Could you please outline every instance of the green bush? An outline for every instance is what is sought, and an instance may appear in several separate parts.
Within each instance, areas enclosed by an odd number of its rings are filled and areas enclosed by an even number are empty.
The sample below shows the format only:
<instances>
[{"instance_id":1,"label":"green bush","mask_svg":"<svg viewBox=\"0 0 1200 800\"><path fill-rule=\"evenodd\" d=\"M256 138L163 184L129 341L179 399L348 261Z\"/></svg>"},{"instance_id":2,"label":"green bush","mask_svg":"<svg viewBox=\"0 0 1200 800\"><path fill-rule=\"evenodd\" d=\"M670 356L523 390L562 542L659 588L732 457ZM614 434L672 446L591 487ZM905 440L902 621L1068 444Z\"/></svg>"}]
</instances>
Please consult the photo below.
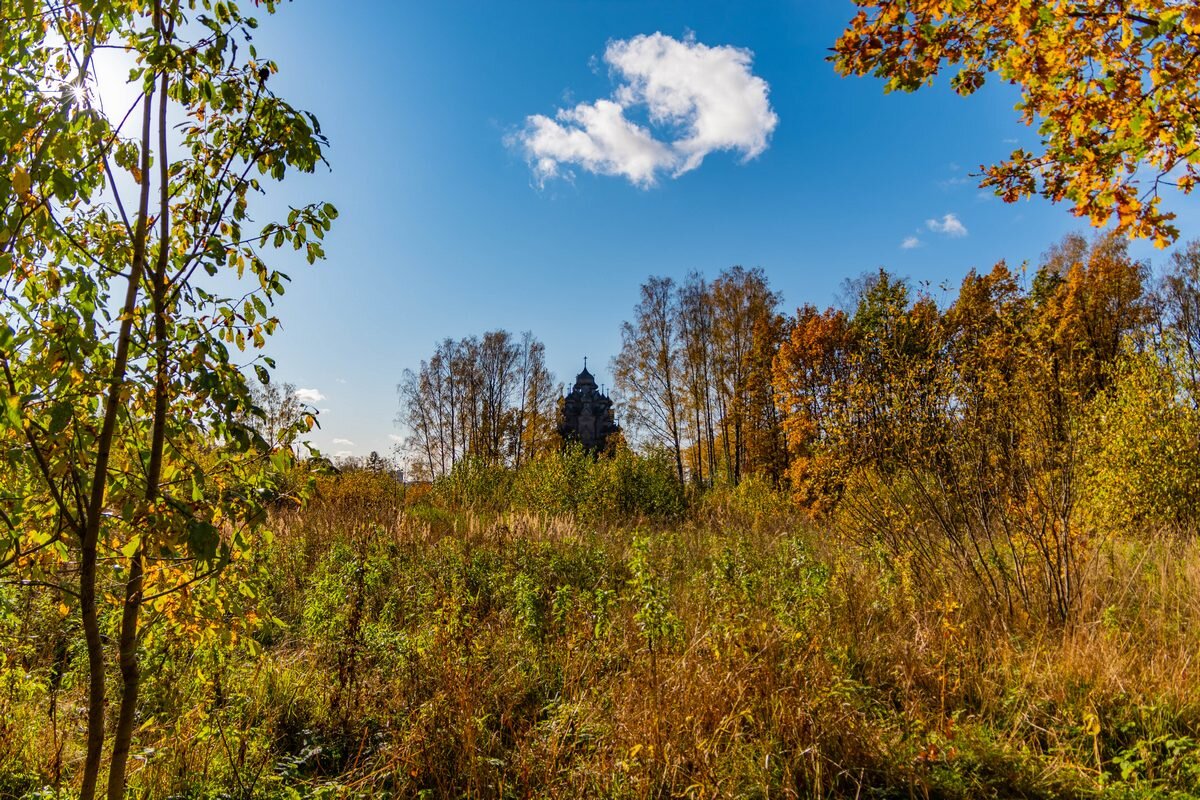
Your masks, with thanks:
<instances>
[{"instance_id":1,"label":"green bush","mask_svg":"<svg viewBox=\"0 0 1200 800\"><path fill-rule=\"evenodd\" d=\"M626 447L594 457L576 444L561 451L547 453L524 464L516 471L485 465L473 459L465 459L434 486L436 500L458 508L523 511L552 516L571 516L591 522L642 517L664 521L680 518L686 506L683 490L678 483L669 454L659 451L640 456Z\"/></svg>"},{"instance_id":2,"label":"green bush","mask_svg":"<svg viewBox=\"0 0 1200 800\"><path fill-rule=\"evenodd\" d=\"M490 464L478 457L468 456L455 464L449 474L435 480L432 495L436 501L454 508L481 510L499 510L507 505L507 497L512 484L512 473L502 465Z\"/></svg>"},{"instance_id":3,"label":"green bush","mask_svg":"<svg viewBox=\"0 0 1200 800\"><path fill-rule=\"evenodd\" d=\"M1096 523L1111 532L1150 527L1161 528L1193 529L1200 514L1200 499L1195 488L1200 485L1200 412L1195 405L1198 398L1190 397L1181 348L1168 342L1162 347L1128 355L1122 363L1112 391L1095 399L1089 418L1083 494L1088 512Z\"/></svg>"},{"instance_id":4,"label":"green bush","mask_svg":"<svg viewBox=\"0 0 1200 800\"><path fill-rule=\"evenodd\" d=\"M512 508L550 515L578 515L596 493L595 483L598 463L580 446L572 445L563 450L547 453L522 465L513 478Z\"/></svg>"},{"instance_id":5,"label":"green bush","mask_svg":"<svg viewBox=\"0 0 1200 800\"><path fill-rule=\"evenodd\" d=\"M642 516L663 521L677 519L685 511L685 499L682 486L678 482L672 457L666 450L658 450L644 456L635 454L627 448L621 448L610 458L598 461L596 467L599 474L593 504L586 509L598 518L611 515L614 511L626 517Z\"/></svg>"}]
</instances>

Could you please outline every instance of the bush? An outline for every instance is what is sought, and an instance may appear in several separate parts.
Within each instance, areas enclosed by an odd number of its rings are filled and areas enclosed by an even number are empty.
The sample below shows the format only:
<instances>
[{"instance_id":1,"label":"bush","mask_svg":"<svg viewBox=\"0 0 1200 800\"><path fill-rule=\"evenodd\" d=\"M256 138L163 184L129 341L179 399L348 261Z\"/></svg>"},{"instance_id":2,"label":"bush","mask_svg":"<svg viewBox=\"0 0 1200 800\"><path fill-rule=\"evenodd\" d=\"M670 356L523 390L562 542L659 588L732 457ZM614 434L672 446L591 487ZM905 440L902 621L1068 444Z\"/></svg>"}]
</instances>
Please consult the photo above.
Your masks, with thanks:
<instances>
[{"instance_id":1,"label":"bush","mask_svg":"<svg viewBox=\"0 0 1200 800\"><path fill-rule=\"evenodd\" d=\"M621 448L609 458L600 460L595 466L599 476L593 503L587 510L598 519L609 516L615 511L626 518L640 516L663 521L678 519L686 509L683 488L678 482L671 454L665 450L656 450L645 456L637 455L627 448Z\"/></svg>"},{"instance_id":2,"label":"bush","mask_svg":"<svg viewBox=\"0 0 1200 800\"><path fill-rule=\"evenodd\" d=\"M669 454L657 451L642 457L626 447L619 447L614 452L594 458L577 445L572 445L562 451L545 455L526 464L514 475L512 496L508 500L514 509L553 515L569 515L592 522L642 517L664 521L678 518L685 509L684 493L676 478Z\"/></svg>"},{"instance_id":3,"label":"bush","mask_svg":"<svg viewBox=\"0 0 1200 800\"><path fill-rule=\"evenodd\" d=\"M517 470L486 464L477 459L464 459L446 476L436 481L430 499L436 504L452 509L499 512L510 510L553 516L568 516L592 522L620 519L644 518L664 521L680 518L686 507L684 493L677 481L669 454L662 451L640 456L626 447L595 457L574 443L560 451L547 453L524 464Z\"/></svg>"},{"instance_id":4,"label":"bush","mask_svg":"<svg viewBox=\"0 0 1200 800\"><path fill-rule=\"evenodd\" d=\"M469 456L455 464L451 471L434 482L432 494L437 501L453 508L481 510L499 510L507 505L507 499L512 483L512 473L502 465L488 463L479 457Z\"/></svg>"},{"instance_id":5,"label":"bush","mask_svg":"<svg viewBox=\"0 0 1200 800\"><path fill-rule=\"evenodd\" d=\"M1108 533L1148 527L1159 528L1193 529L1200 514L1200 499L1195 488L1200 485L1200 413L1189 393L1181 349L1168 341L1163 347L1129 355L1122 363L1112 391L1097 398L1091 410L1083 496L1092 522Z\"/></svg>"},{"instance_id":6,"label":"bush","mask_svg":"<svg viewBox=\"0 0 1200 800\"><path fill-rule=\"evenodd\" d=\"M511 501L514 508L549 515L578 515L596 493L595 485L598 463L579 445L570 445L565 450L546 453L522 465L514 476Z\"/></svg>"},{"instance_id":7,"label":"bush","mask_svg":"<svg viewBox=\"0 0 1200 800\"><path fill-rule=\"evenodd\" d=\"M353 470L331 475L320 476L316 482L316 503L336 510L349 511L395 512L399 510L405 500L405 487L389 473L364 470Z\"/></svg>"}]
</instances>

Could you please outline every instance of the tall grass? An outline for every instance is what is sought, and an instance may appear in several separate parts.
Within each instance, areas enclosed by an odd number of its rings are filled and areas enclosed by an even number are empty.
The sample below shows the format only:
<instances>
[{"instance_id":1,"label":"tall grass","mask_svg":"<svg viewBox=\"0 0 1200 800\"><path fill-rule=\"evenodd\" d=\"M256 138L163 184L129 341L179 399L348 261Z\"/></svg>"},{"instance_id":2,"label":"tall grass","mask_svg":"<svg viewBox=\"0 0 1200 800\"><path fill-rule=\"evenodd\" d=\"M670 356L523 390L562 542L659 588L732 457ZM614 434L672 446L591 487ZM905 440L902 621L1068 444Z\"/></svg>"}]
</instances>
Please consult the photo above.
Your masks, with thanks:
<instances>
[{"instance_id":1,"label":"tall grass","mask_svg":"<svg viewBox=\"0 0 1200 800\"><path fill-rule=\"evenodd\" d=\"M1065 628L995 613L970 578L947 568L934 575L857 545L834 529L805 522L768 488L752 481L660 515L644 502L598 514L585 505L543 510L507 485L513 503L473 502L453 486L406 492L385 476L357 473L322 480L309 507L277 512L273 540L224 583L256 594L242 637L198 632L187 640L151 634L143 647L148 681L130 782L137 797L471 796L476 797L960 797L1183 796L1200 791L1200 682L1195 677L1200 631L1200 545L1165 534L1113 538L1087 562L1087 589L1074 623ZM51 602L25 589L6 589L0 623L0 797L53 796L56 783L68 793L80 758L83 659L79 653L56 654L55 643L75 639Z\"/></svg>"}]
</instances>

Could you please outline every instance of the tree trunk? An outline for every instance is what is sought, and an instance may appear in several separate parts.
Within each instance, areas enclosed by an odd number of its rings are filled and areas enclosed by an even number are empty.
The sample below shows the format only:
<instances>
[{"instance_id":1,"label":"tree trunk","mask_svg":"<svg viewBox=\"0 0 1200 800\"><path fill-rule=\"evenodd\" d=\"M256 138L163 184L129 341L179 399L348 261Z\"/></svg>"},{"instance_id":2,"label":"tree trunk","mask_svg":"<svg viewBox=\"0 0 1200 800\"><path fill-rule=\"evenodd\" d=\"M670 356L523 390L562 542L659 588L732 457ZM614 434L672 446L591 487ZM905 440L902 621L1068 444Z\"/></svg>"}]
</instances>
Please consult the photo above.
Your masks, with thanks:
<instances>
[{"instance_id":1,"label":"tree trunk","mask_svg":"<svg viewBox=\"0 0 1200 800\"><path fill-rule=\"evenodd\" d=\"M87 522L81 548L80 581L80 604L89 664L88 720L86 750L80 793L81 800L93 800L98 780L104 743L105 683L103 646L99 629L96 595L97 548L102 520L110 454L127 366L138 293L146 261L145 243L148 223L150 152L153 87L146 92L143 102L141 173L143 177L128 285L112 375L106 400L87 513Z\"/></svg>"},{"instance_id":2,"label":"tree trunk","mask_svg":"<svg viewBox=\"0 0 1200 800\"><path fill-rule=\"evenodd\" d=\"M126 768L134 728L137 699L140 685L140 670L137 654L138 619L142 598L142 588L144 565L142 548L140 544L131 560L129 576L126 586L119 640L119 665L122 682L122 694L109 774L107 794L108 800L122 800L125 794Z\"/></svg>"},{"instance_id":3,"label":"tree trunk","mask_svg":"<svg viewBox=\"0 0 1200 800\"><path fill-rule=\"evenodd\" d=\"M149 514L154 514L153 503L158 498L165 443L165 430L168 406L168 334L166 296L166 279L170 241L170 221L168 159L166 129L168 76L161 77L158 127L159 137L160 227L159 248L152 275L155 359L155 385L151 443L145 494ZM143 584L145 539L138 545L130 561L129 576L126 586L118 647L119 666L122 680L122 693L107 788L108 800L122 800L125 794L126 770L133 734L140 683L140 667L137 654L139 613L143 598ZM157 0L155 7L155 28L164 34L161 1ZM164 38L169 40L173 24L169 22ZM149 182L148 174L143 173L145 182Z\"/></svg>"},{"instance_id":4,"label":"tree trunk","mask_svg":"<svg viewBox=\"0 0 1200 800\"><path fill-rule=\"evenodd\" d=\"M103 646L98 623L96 599L96 570L97 562L96 537L91 535L91 524L90 519L81 552L80 594L81 621L84 629L88 663L87 735L84 767L80 792L80 800L93 800L103 752L105 691Z\"/></svg>"}]
</instances>

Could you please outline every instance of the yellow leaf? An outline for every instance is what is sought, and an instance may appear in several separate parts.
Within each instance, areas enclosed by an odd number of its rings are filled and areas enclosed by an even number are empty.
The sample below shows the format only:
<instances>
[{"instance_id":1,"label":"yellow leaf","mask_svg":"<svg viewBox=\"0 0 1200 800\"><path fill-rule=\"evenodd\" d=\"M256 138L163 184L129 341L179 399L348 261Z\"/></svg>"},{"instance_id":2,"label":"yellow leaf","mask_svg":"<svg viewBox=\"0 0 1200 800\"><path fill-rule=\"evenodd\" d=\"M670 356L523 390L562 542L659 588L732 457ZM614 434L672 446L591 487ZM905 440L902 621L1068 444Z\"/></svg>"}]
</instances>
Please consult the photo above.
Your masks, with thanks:
<instances>
[{"instance_id":1,"label":"yellow leaf","mask_svg":"<svg viewBox=\"0 0 1200 800\"><path fill-rule=\"evenodd\" d=\"M31 186L31 181L29 175L22 168L18 167L13 170L11 180L13 189L16 194L21 195L27 194L30 190Z\"/></svg>"}]
</instances>

